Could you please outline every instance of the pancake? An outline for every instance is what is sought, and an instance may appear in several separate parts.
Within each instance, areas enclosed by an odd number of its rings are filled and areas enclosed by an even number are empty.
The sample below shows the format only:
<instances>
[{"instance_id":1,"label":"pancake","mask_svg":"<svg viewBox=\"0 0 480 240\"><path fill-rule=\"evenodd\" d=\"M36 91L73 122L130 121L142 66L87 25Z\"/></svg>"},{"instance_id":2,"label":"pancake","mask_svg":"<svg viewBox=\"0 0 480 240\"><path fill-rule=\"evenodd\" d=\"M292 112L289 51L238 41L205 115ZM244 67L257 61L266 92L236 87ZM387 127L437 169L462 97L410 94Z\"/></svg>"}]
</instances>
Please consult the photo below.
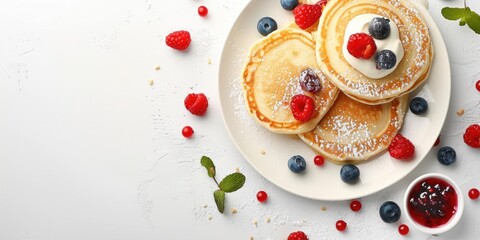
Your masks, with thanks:
<instances>
[{"instance_id":1,"label":"pancake","mask_svg":"<svg viewBox=\"0 0 480 240\"><path fill-rule=\"evenodd\" d=\"M351 97L366 104L383 104L412 91L423 83L428 77L433 55L433 48L428 28L419 11L407 0L330 0L323 11L318 30L316 54L318 63L321 69L332 81L338 88ZM383 16L394 22L398 27L400 40L404 49L404 57L400 61L396 69L385 77L378 79L372 79L364 75L351 66L346 60L342 50L345 34L344 30L352 18L363 14L375 14Z\"/></svg>"},{"instance_id":2,"label":"pancake","mask_svg":"<svg viewBox=\"0 0 480 240\"><path fill-rule=\"evenodd\" d=\"M311 131L328 111L335 100L339 91L320 71L316 61L315 52L315 42L309 33L298 29L286 28L274 32L256 42L250 50L242 75L242 87L247 107L249 112L257 122L272 132L286 134L297 134ZM313 117L308 121L302 122L295 119L290 108L290 103L293 96L299 94L306 95L314 99L315 109ZM301 73L307 69L313 70L319 78L321 89L315 93L310 93L303 90L299 83Z\"/></svg>"},{"instance_id":3,"label":"pancake","mask_svg":"<svg viewBox=\"0 0 480 240\"><path fill-rule=\"evenodd\" d=\"M368 105L355 101L344 94L340 93L335 103L313 131L303 134L299 134L301 139L316 151L335 163L342 164L354 162L357 163L366 160L387 148L399 130L401 128L408 103L408 94L396 99L388 103L380 105Z\"/></svg>"}]
</instances>

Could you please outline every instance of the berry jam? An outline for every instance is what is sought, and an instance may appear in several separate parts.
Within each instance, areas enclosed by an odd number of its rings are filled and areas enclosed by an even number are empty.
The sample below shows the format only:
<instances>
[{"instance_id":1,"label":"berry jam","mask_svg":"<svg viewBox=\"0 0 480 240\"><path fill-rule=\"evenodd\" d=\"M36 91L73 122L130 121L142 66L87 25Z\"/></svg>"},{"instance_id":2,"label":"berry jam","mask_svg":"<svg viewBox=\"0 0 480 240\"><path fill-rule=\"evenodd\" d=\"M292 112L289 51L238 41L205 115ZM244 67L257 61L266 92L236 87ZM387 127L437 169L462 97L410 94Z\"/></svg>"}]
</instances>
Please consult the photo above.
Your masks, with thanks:
<instances>
[{"instance_id":1,"label":"berry jam","mask_svg":"<svg viewBox=\"0 0 480 240\"><path fill-rule=\"evenodd\" d=\"M408 211L413 220L426 227L435 228L447 223L455 214L458 206L457 193L451 185L442 179L431 177L433 178L427 178L415 185L410 192L408 198Z\"/></svg>"}]
</instances>

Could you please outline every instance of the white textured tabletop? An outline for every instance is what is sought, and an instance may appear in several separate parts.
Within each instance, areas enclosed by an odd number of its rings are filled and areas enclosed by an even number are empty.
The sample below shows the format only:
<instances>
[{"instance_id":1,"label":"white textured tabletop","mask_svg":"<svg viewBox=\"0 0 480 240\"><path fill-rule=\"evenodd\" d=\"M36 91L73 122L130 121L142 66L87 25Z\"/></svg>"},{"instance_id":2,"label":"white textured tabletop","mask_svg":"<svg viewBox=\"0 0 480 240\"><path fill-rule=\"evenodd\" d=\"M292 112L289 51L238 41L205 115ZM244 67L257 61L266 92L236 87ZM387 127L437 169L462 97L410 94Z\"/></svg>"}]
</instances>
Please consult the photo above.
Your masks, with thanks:
<instances>
[{"instance_id":1,"label":"white textured tabletop","mask_svg":"<svg viewBox=\"0 0 480 240\"><path fill-rule=\"evenodd\" d=\"M447 167L439 164L433 150L415 171L394 185L373 195L360 199L363 204L362 212L354 213L348 208L349 201L327 202L305 199L286 192L273 185L252 169L235 148L222 121L217 90L217 73L221 47L230 27L248 0L116 0L69 0L19 0L0 2L0 240L99 239L280 239L285 239L291 231L302 230L312 239L478 239L480 220L480 201L465 200L466 210L460 223L453 230L438 236L429 236L414 229L403 215L398 223L386 224L379 217L378 208L386 199L400 203L409 181L425 172L442 172L456 179L465 194L471 186L480 187L480 152L463 144L462 135L468 125L480 122L480 94L474 86L480 75L480 35L441 16L440 11L443 6L463 6L463 0L429 0L430 12L442 32L449 53L452 70L452 95L448 117L442 132L441 144L455 147L458 156L455 165ZM202 155L208 155L215 161L219 175L225 175L238 169L248 177L244 188L228 195L225 214L218 214L212 196L215 185L198 162ZM209 98L209 113L202 118L192 116L184 109L183 100L189 92L204 92ZM166 34L179 29L189 30L193 40L188 52L182 53L169 49L164 42ZM181 128L190 124L195 130L194 138L188 140L182 137ZM270 195L267 204L256 202L255 193L263 189ZM407 237L400 236L396 230L400 223L409 223L411 231ZM338 218L348 222L348 230L340 234L334 226ZM196 10L201 4L209 8L208 18L199 17ZM480 0L468 0L469 7L480 12ZM455 113L464 108L462 117Z\"/></svg>"}]
</instances>

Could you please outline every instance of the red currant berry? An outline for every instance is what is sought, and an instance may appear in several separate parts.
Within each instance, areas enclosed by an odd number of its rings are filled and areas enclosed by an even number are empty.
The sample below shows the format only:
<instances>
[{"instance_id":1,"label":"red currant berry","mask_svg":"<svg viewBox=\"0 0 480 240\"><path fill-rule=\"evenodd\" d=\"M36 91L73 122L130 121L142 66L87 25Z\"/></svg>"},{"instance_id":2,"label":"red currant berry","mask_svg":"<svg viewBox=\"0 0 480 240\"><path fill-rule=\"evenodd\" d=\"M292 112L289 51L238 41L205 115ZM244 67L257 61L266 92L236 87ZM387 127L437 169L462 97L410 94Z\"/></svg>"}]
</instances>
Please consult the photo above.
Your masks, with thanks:
<instances>
[{"instance_id":1,"label":"red currant berry","mask_svg":"<svg viewBox=\"0 0 480 240\"><path fill-rule=\"evenodd\" d=\"M479 190L475 188L473 188L469 190L468 194L470 199L475 200L479 198L480 194Z\"/></svg>"},{"instance_id":2,"label":"red currant berry","mask_svg":"<svg viewBox=\"0 0 480 240\"><path fill-rule=\"evenodd\" d=\"M317 166L322 166L324 163L324 157L320 155L318 155L314 157L314 164Z\"/></svg>"},{"instance_id":3,"label":"red currant berry","mask_svg":"<svg viewBox=\"0 0 480 240\"><path fill-rule=\"evenodd\" d=\"M266 201L268 198L268 196L266 192L264 191L259 191L256 195L258 201L262 203Z\"/></svg>"},{"instance_id":4,"label":"red currant berry","mask_svg":"<svg viewBox=\"0 0 480 240\"><path fill-rule=\"evenodd\" d=\"M409 227L405 224L401 224L398 228L398 232L402 235L404 236L408 234L409 232Z\"/></svg>"},{"instance_id":5,"label":"red currant berry","mask_svg":"<svg viewBox=\"0 0 480 240\"><path fill-rule=\"evenodd\" d=\"M202 17L203 17L207 16L208 12L208 9L204 6L200 6L198 9L198 14Z\"/></svg>"},{"instance_id":6,"label":"red currant berry","mask_svg":"<svg viewBox=\"0 0 480 240\"><path fill-rule=\"evenodd\" d=\"M353 200L352 202L351 200L350 206L351 210L355 212L357 212L361 210L362 206L361 202L357 200Z\"/></svg>"},{"instance_id":7,"label":"red currant berry","mask_svg":"<svg viewBox=\"0 0 480 240\"><path fill-rule=\"evenodd\" d=\"M338 220L336 223L336 228L337 230L342 232L346 230L347 226L347 223L346 222L342 220Z\"/></svg>"},{"instance_id":8,"label":"red currant berry","mask_svg":"<svg viewBox=\"0 0 480 240\"><path fill-rule=\"evenodd\" d=\"M479 79L476 83L476 88L480 93L480 81Z\"/></svg>"},{"instance_id":9,"label":"red currant berry","mask_svg":"<svg viewBox=\"0 0 480 240\"><path fill-rule=\"evenodd\" d=\"M192 128L193 127L187 126L185 126L182 130L182 134L185 138L189 138L193 135L194 131Z\"/></svg>"},{"instance_id":10,"label":"red currant berry","mask_svg":"<svg viewBox=\"0 0 480 240\"><path fill-rule=\"evenodd\" d=\"M440 135L435 142L434 145L434 146L438 146L440 143Z\"/></svg>"}]
</instances>

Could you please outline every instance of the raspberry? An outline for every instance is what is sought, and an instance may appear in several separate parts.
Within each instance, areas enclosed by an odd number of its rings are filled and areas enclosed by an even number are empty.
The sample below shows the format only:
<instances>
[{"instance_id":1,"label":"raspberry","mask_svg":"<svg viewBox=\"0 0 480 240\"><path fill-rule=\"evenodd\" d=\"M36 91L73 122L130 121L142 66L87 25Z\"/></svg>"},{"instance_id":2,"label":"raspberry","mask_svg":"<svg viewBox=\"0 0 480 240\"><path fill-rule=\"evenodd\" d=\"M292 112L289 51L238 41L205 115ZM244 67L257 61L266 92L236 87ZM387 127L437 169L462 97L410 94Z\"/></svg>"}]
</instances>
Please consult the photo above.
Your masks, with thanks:
<instances>
[{"instance_id":1,"label":"raspberry","mask_svg":"<svg viewBox=\"0 0 480 240\"><path fill-rule=\"evenodd\" d=\"M376 51L377 47L373 38L369 35L365 33L355 33L357 34L352 34L349 38L347 45L347 49L350 54L356 58L361 58L368 59L372 57Z\"/></svg>"},{"instance_id":2,"label":"raspberry","mask_svg":"<svg viewBox=\"0 0 480 240\"><path fill-rule=\"evenodd\" d=\"M388 149L390 154L392 157L397 159L404 160L411 158L414 154L415 152L415 148L413 144L406 138L401 135L402 134L397 134L392 141Z\"/></svg>"},{"instance_id":3,"label":"raspberry","mask_svg":"<svg viewBox=\"0 0 480 240\"><path fill-rule=\"evenodd\" d=\"M293 12L295 19L296 24L302 29L306 29L314 24L320 17L322 13L323 6L314 4L315 5L305 4L299 4L293 11Z\"/></svg>"},{"instance_id":4,"label":"raspberry","mask_svg":"<svg viewBox=\"0 0 480 240\"><path fill-rule=\"evenodd\" d=\"M480 125L476 124L472 124L467 128L465 133L463 137L464 138L464 142L469 146L473 148L480 148Z\"/></svg>"},{"instance_id":5,"label":"raspberry","mask_svg":"<svg viewBox=\"0 0 480 240\"><path fill-rule=\"evenodd\" d=\"M189 46L191 42L190 32L182 30L180 31L176 31L171 33L166 36L165 41L166 45L174 49L182 51L186 50Z\"/></svg>"},{"instance_id":6,"label":"raspberry","mask_svg":"<svg viewBox=\"0 0 480 240\"><path fill-rule=\"evenodd\" d=\"M288 236L288 240L308 240L308 238L306 234L305 233L301 231L296 231L298 232L293 232Z\"/></svg>"},{"instance_id":7,"label":"raspberry","mask_svg":"<svg viewBox=\"0 0 480 240\"><path fill-rule=\"evenodd\" d=\"M301 94L293 96L293 97L290 104L291 110L293 115L295 119L302 122L306 122L310 120L313 116L315 108L314 103L315 105L314 101L311 97L304 95Z\"/></svg>"},{"instance_id":8,"label":"raspberry","mask_svg":"<svg viewBox=\"0 0 480 240\"><path fill-rule=\"evenodd\" d=\"M193 114L198 116L202 116L205 114L208 107L208 100L204 94L202 93L197 94L193 93L189 93L191 94L188 94L184 101L184 104L187 110L191 112Z\"/></svg>"}]
</instances>

